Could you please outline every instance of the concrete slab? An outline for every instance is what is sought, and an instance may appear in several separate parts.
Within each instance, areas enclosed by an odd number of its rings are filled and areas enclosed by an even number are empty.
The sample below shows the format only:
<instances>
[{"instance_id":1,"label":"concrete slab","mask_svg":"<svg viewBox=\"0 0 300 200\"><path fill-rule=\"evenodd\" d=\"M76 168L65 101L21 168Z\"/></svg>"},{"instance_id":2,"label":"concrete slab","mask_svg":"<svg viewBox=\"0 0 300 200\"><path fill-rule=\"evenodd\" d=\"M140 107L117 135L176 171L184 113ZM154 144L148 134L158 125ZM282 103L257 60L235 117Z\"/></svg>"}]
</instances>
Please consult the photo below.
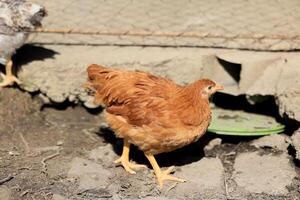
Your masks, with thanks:
<instances>
[{"instance_id":1,"label":"concrete slab","mask_svg":"<svg viewBox=\"0 0 300 200\"><path fill-rule=\"evenodd\" d=\"M299 106L300 98L300 85L299 74L300 76L299 57L295 55L284 59L285 63L281 69L280 78L278 81L277 89L277 93L276 96L278 100L279 110L282 115L285 114L290 118L295 120L300 121L300 104Z\"/></svg>"},{"instance_id":2,"label":"concrete slab","mask_svg":"<svg viewBox=\"0 0 300 200\"><path fill-rule=\"evenodd\" d=\"M291 166L290 161L286 154L274 155L260 155L254 151L250 153L243 153L237 156L235 161L234 168L233 178L237 185L252 194L257 193L264 193L272 195L283 195L289 192L287 188L292 182L293 178L297 176L295 169Z\"/></svg>"},{"instance_id":3,"label":"concrete slab","mask_svg":"<svg viewBox=\"0 0 300 200\"><path fill-rule=\"evenodd\" d=\"M73 177L78 178L79 178L79 185L78 190L83 190L81 191L87 190L98 189L102 189L106 187L109 182L108 183L109 178L111 175L110 171L107 170L103 168L103 166L88 160L81 158L77 157L72 160L70 165L71 167L69 171L68 172L68 177L73 178Z\"/></svg>"},{"instance_id":4,"label":"concrete slab","mask_svg":"<svg viewBox=\"0 0 300 200\"><path fill-rule=\"evenodd\" d=\"M223 179L224 171L223 166L219 158L204 158L199 161L188 165L182 166L180 171L175 173L176 176L187 180L187 182L185 183L178 184L174 191L167 196L171 197L179 197L179 199L184 197L187 199L225 199L225 191L223 187Z\"/></svg>"},{"instance_id":5,"label":"concrete slab","mask_svg":"<svg viewBox=\"0 0 300 200\"><path fill-rule=\"evenodd\" d=\"M67 198L61 195L57 194L53 194L52 199L53 200L69 200Z\"/></svg>"},{"instance_id":6,"label":"concrete slab","mask_svg":"<svg viewBox=\"0 0 300 200\"><path fill-rule=\"evenodd\" d=\"M169 200L171 199L163 196L159 196L161 197L148 197L142 198L145 200Z\"/></svg>"},{"instance_id":7,"label":"concrete slab","mask_svg":"<svg viewBox=\"0 0 300 200\"><path fill-rule=\"evenodd\" d=\"M288 136L281 134L274 134L266 136L265 136L255 140L250 143L252 145L258 148L269 147L277 150L281 150L287 152L287 149L290 143L290 138L289 140Z\"/></svg>"},{"instance_id":8,"label":"concrete slab","mask_svg":"<svg viewBox=\"0 0 300 200\"><path fill-rule=\"evenodd\" d=\"M47 49L44 58L23 65L19 75L20 78L24 83L22 87L26 90L31 91L39 91L53 102L60 103L68 100L72 102L80 101L89 102L90 99L83 90L82 85L87 79L86 69L89 64L96 63L109 66L116 66L120 68L135 69L146 71L172 79L181 84L195 81L201 77L202 72L200 55L207 55L210 51L194 51L188 48L182 49L166 48L168 49L156 48L149 48L131 47L127 48L115 47L70 46L48 45L42 47ZM30 54L40 54L41 48L33 50L32 48ZM86 103L87 106L91 105Z\"/></svg>"},{"instance_id":9,"label":"concrete slab","mask_svg":"<svg viewBox=\"0 0 300 200\"><path fill-rule=\"evenodd\" d=\"M300 26L299 20L300 14L299 0L292 0L285 2L271 0L264 2L257 0L250 1L244 0L234 1L234 3L229 3L225 1L214 0L208 1L197 1L179 0L175 2L171 0L158 1L138 0L113 0L109 1L101 0L66 0L62 1L56 0L49 1L39 0L34 1L40 3L48 9L49 16L43 21L44 27L50 29L71 29L87 31L99 31L117 34L103 35L40 34L34 41L41 42L84 44L88 43L93 44L151 45L219 47L246 49L275 50L288 50L299 49L300 44L298 31ZM146 37L142 37L138 34L127 37L121 35L128 32L149 33ZM176 37L161 37L165 33L169 33L177 35ZM151 37L152 32L161 34L157 37ZM187 33L187 37L183 37L184 33Z\"/></svg>"},{"instance_id":10,"label":"concrete slab","mask_svg":"<svg viewBox=\"0 0 300 200\"><path fill-rule=\"evenodd\" d=\"M3 200L11 200L11 190L5 186L1 186L0 189L0 199Z\"/></svg>"},{"instance_id":11,"label":"concrete slab","mask_svg":"<svg viewBox=\"0 0 300 200\"><path fill-rule=\"evenodd\" d=\"M205 152L206 151L209 151L213 149L214 147L219 146L221 145L222 141L222 139L220 138L216 138L212 140L204 147Z\"/></svg>"},{"instance_id":12,"label":"concrete slab","mask_svg":"<svg viewBox=\"0 0 300 200\"><path fill-rule=\"evenodd\" d=\"M276 97L279 106L281 116L286 115L290 118L295 120L300 121L300 107L298 103L300 98L300 82L297 80L300 75L300 69L298 66L300 53L296 52L292 53L276 52L278 53L242 51L221 49L188 48L132 47L102 46L84 46L44 45L41 47L33 47L25 49L22 56L22 68L18 75L23 82L22 88L31 92L40 91L46 103L61 103L67 101L78 103L82 101L86 107L95 107L92 97L88 96L82 87L87 78L86 69L89 64L96 63L104 65L134 70L137 69L169 78L180 84L187 84L204 77L212 79L225 86L224 93L235 95L245 94L250 96L261 95L271 95ZM240 66L242 71L237 70L237 74L232 74L233 68ZM240 77L240 80L235 80L236 77Z\"/></svg>"},{"instance_id":13,"label":"concrete slab","mask_svg":"<svg viewBox=\"0 0 300 200\"><path fill-rule=\"evenodd\" d=\"M97 148L90 151L89 154L89 158L95 161L96 162L101 163L101 165L106 166L110 166L114 165L113 161L117 159L118 156L116 154L113 150L113 148L111 144L107 144L106 146L101 146Z\"/></svg>"}]
</instances>

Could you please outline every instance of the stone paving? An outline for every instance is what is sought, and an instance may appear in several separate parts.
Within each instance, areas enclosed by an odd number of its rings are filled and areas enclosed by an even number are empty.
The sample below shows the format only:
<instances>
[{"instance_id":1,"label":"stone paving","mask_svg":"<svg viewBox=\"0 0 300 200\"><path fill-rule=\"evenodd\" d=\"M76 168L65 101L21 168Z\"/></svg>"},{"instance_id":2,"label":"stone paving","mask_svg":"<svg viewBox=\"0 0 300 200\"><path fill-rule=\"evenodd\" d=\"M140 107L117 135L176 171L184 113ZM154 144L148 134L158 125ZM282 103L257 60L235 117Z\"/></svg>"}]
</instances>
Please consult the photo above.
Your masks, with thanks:
<instances>
[{"instance_id":1,"label":"stone paving","mask_svg":"<svg viewBox=\"0 0 300 200\"><path fill-rule=\"evenodd\" d=\"M154 37L126 36L84 35L72 35L42 34L34 39L35 42L46 43L55 43L113 45L119 44L128 45L185 46L210 47L220 47L246 49L273 50L286 50L299 49L300 45L299 39L300 21L300 2L296 0L284 1L271 0L265 1L229 0L225 1L213 0L209 1L183 0L174 1L170 0L157 0L153 1L141 0L114 0L110 1L100 0L55 0L47 1L37 0L35 1L45 6L48 10L49 16L45 19L44 24L46 29L68 29L91 30L95 31L99 30L114 33L138 32L157 33L171 33L179 35L179 37ZM197 37L181 37L185 33L196 33Z\"/></svg>"},{"instance_id":2,"label":"stone paving","mask_svg":"<svg viewBox=\"0 0 300 200\"><path fill-rule=\"evenodd\" d=\"M161 191L161 195L156 199L250 199L265 199L292 199L293 194L288 192L293 182L299 175L290 160L292 158L285 153L266 154L262 154L258 151L246 152L237 154L232 170L229 174L224 168L224 161L221 161L218 157L204 158L198 161L178 167L174 174L178 177L183 177L188 180L185 184L166 184L165 188ZM117 194L118 186L109 184L108 180L115 176L101 166L106 162L106 157L98 156L99 159L93 161L77 158L72 161L70 170L68 173L69 178L80 178L79 189L84 191L104 189L109 191L109 194ZM150 185L155 184L151 179L155 177L143 170L136 175L142 178L133 178L134 182L130 183L142 185L146 184L141 191L146 190ZM114 154L110 145L92 150L90 155L103 154L102 150L106 152L107 157L112 158L108 155ZM232 176L232 182L226 183L225 177ZM118 199L117 195L113 195L111 199ZM284 140L280 145L284 146ZM141 197L144 195L141 193ZM152 183L147 183L149 181Z\"/></svg>"},{"instance_id":3,"label":"stone paving","mask_svg":"<svg viewBox=\"0 0 300 200\"><path fill-rule=\"evenodd\" d=\"M291 166L289 162L289 158L284 154L278 155L264 155L262 156L255 152L251 153L245 153L238 155L235 161L234 168L234 172L233 177L239 187L245 188L248 192L253 193L266 193L272 195L283 195L289 192L286 186L292 183L292 181L297 175L293 166Z\"/></svg>"}]
</instances>

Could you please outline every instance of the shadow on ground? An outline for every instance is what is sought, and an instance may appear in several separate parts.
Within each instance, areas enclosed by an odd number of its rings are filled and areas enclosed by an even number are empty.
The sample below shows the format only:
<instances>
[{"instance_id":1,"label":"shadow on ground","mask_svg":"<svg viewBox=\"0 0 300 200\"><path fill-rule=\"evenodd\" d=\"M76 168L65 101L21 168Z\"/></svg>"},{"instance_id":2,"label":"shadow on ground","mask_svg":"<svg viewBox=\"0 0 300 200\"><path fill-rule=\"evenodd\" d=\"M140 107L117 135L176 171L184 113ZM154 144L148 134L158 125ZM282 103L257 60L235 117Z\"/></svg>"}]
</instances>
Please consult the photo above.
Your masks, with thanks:
<instances>
[{"instance_id":1,"label":"shadow on ground","mask_svg":"<svg viewBox=\"0 0 300 200\"><path fill-rule=\"evenodd\" d=\"M45 48L41 46L38 46L30 44L26 44L16 51L12 58L14 65L14 73L16 74L17 71L21 70L21 67L24 65L34 61L40 61L51 58L51 59L55 57L55 55L59 54L59 53L53 50Z\"/></svg>"}]
</instances>

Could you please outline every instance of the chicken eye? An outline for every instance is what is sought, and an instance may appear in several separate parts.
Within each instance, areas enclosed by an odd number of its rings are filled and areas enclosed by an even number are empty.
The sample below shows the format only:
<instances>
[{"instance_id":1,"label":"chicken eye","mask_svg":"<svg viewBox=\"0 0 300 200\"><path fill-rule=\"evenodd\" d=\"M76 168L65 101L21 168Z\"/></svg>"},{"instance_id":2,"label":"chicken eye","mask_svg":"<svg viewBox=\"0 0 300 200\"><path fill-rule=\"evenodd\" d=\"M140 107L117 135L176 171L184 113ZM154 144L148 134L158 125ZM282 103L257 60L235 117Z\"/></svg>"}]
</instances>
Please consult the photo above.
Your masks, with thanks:
<instances>
[{"instance_id":1,"label":"chicken eye","mask_svg":"<svg viewBox=\"0 0 300 200\"><path fill-rule=\"evenodd\" d=\"M211 90L213 87L214 86L208 86L208 90Z\"/></svg>"}]
</instances>

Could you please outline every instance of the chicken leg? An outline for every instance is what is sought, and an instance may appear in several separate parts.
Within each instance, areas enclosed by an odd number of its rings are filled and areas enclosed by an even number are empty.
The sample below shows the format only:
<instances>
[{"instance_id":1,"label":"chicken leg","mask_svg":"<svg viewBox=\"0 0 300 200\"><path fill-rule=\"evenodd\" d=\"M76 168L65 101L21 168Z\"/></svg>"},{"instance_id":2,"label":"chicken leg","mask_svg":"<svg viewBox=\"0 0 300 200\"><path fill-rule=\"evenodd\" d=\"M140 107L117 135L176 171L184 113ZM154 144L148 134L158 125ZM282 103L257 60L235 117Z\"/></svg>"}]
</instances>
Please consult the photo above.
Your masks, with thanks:
<instances>
[{"instance_id":1,"label":"chicken leg","mask_svg":"<svg viewBox=\"0 0 300 200\"><path fill-rule=\"evenodd\" d=\"M121 157L113 162L116 163L121 163L125 170L131 174L136 174L136 172L132 169L147 168L145 167L147 166L138 164L130 163L129 158L130 144L125 138L124 140L123 151Z\"/></svg>"},{"instance_id":2,"label":"chicken leg","mask_svg":"<svg viewBox=\"0 0 300 200\"><path fill-rule=\"evenodd\" d=\"M11 59L6 65L5 69L6 71L6 75L5 75L1 73L1 76L3 80L0 84L0 87L11 86L16 82L18 84L22 83L21 82L19 79L12 74L12 71L13 63Z\"/></svg>"},{"instance_id":3,"label":"chicken leg","mask_svg":"<svg viewBox=\"0 0 300 200\"><path fill-rule=\"evenodd\" d=\"M169 180L179 182L184 182L187 180L182 179L169 175L173 170L174 168L174 166L170 167L166 170L162 172L159 166L156 161L156 160L153 155L149 153L145 153L145 155L149 161L153 168L158 181L158 183L161 189L163 186L163 181L165 180Z\"/></svg>"}]
</instances>

